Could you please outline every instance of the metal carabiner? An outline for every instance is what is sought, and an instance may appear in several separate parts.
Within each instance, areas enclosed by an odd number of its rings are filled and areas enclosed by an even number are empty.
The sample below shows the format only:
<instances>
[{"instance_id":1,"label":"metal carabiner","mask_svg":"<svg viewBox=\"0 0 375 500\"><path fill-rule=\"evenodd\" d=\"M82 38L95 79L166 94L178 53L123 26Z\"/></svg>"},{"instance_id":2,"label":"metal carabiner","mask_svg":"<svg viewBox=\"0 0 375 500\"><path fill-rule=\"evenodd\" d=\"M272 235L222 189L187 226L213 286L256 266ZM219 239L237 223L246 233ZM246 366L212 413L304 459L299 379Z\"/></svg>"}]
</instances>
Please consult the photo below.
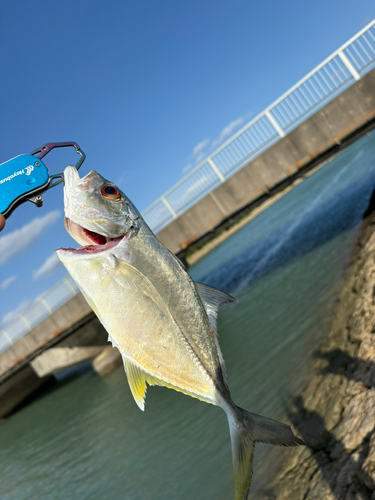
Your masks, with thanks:
<instances>
[{"instance_id":1,"label":"metal carabiner","mask_svg":"<svg viewBox=\"0 0 375 500\"><path fill-rule=\"evenodd\" d=\"M80 155L80 159L76 163L75 167L77 170L80 168L86 157L85 153L81 150L78 144L74 142L60 142L56 143L48 143L33 151L31 155L35 156L39 159L41 159L49 153L52 149L56 148L65 147L71 147L69 146L75 147L76 153ZM60 174L55 174L49 177L50 183L47 189L54 187L62 182L63 182L63 173L58 173ZM56 182L53 182L54 179L61 179Z\"/></svg>"}]
</instances>

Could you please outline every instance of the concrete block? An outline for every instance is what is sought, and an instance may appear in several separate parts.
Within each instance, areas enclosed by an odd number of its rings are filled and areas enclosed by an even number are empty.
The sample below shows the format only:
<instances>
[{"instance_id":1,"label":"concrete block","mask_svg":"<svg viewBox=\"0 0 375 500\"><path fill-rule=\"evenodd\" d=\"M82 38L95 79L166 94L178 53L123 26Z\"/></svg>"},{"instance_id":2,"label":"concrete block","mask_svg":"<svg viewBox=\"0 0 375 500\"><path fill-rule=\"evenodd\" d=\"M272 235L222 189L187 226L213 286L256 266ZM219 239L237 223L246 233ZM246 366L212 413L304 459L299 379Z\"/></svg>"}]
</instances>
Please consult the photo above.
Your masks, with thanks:
<instances>
[{"instance_id":1,"label":"concrete block","mask_svg":"<svg viewBox=\"0 0 375 500\"><path fill-rule=\"evenodd\" d=\"M62 348L60 347L48 349L34 359L30 363L31 367L39 378L42 378L48 375L57 373L63 369L95 358L102 352L103 346L97 347L74 347L70 348L68 347Z\"/></svg>"},{"instance_id":2,"label":"concrete block","mask_svg":"<svg viewBox=\"0 0 375 500\"><path fill-rule=\"evenodd\" d=\"M122 364L122 357L120 353L117 348L113 348L110 346L108 346L92 361L92 365L95 372L101 376L105 376L113 371Z\"/></svg>"}]
</instances>

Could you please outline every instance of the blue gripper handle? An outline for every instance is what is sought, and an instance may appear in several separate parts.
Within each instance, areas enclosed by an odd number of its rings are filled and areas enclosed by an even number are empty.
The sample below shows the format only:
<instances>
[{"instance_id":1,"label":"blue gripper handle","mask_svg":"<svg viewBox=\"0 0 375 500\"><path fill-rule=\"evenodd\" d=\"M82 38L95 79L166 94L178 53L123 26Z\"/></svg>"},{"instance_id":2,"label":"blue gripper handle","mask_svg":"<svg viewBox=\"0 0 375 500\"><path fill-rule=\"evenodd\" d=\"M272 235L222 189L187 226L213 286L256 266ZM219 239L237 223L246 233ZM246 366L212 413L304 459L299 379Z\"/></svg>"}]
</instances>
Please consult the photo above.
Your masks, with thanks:
<instances>
[{"instance_id":1,"label":"blue gripper handle","mask_svg":"<svg viewBox=\"0 0 375 500\"><path fill-rule=\"evenodd\" d=\"M50 179L47 168L41 160L30 154L22 154L1 164L0 165L0 211L6 219L17 206L30 198L32 198L45 191L50 183Z\"/></svg>"}]
</instances>

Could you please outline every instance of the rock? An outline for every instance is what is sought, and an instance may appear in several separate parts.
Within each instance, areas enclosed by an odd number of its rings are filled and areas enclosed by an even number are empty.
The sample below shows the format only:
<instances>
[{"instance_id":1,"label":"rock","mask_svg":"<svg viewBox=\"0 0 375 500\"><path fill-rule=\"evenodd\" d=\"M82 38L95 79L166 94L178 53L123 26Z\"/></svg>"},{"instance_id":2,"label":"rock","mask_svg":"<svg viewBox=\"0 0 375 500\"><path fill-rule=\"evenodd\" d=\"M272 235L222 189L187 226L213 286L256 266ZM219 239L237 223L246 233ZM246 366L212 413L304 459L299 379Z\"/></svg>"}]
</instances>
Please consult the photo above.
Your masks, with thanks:
<instances>
[{"instance_id":1,"label":"rock","mask_svg":"<svg viewBox=\"0 0 375 500\"><path fill-rule=\"evenodd\" d=\"M310 380L300 395L296 397L288 411L287 419L308 446L297 449L285 449L283 462L279 470L267 487L273 491L274 500L375 500L375 261L375 224L367 225L358 245L354 261L339 298L335 312L331 320L329 334L321 343L312 363Z\"/></svg>"},{"instance_id":2,"label":"rock","mask_svg":"<svg viewBox=\"0 0 375 500\"><path fill-rule=\"evenodd\" d=\"M363 463L362 469L364 473L362 477L364 484L370 489L375 482L375 433L373 433L369 441L369 449L367 455L367 457Z\"/></svg>"}]
</instances>

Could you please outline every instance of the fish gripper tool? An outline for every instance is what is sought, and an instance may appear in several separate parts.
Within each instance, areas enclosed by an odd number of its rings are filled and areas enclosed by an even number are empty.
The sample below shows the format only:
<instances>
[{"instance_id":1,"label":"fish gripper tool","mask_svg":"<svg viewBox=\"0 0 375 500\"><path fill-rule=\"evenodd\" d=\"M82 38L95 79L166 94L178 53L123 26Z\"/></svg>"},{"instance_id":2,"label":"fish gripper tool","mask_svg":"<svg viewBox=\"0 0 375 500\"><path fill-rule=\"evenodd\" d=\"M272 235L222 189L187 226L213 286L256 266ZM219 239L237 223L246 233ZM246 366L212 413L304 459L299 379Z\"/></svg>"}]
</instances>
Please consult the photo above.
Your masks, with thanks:
<instances>
[{"instance_id":1,"label":"fish gripper tool","mask_svg":"<svg viewBox=\"0 0 375 500\"><path fill-rule=\"evenodd\" d=\"M80 157L75 166L78 171L86 157L76 142L58 142L56 143L48 143L35 150L29 154L22 154L0 164L0 213L7 219L15 208L26 201L31 201L38 207L43 206L43 200L42 193L55 186L63 182L63 173L49 175L46 165L41 161L52 149L64 147L74 147L76 152Z\"/></svg>"}]
</instances>

